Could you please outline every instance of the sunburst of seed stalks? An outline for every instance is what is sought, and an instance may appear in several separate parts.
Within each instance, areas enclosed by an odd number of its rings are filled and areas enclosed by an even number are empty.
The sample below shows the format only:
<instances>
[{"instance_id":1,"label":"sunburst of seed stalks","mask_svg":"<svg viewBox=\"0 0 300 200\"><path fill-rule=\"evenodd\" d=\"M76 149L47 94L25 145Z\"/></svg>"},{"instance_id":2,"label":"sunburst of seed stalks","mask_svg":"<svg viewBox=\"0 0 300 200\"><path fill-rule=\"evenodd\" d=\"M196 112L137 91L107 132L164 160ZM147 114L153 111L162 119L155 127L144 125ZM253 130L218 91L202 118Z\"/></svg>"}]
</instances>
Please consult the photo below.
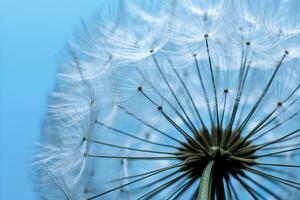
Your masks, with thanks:
<instances>
[{"instance_id":1,"label":"sunburst of seed stalks","mask_svg":"<svg viewBox=\"0 0 300 200\"><path fill-rule=\"evenodd\" d=\"M101 15L96 17L90 27L85 25L78 41L69 45L68 53L62 61L56 87L49 100L49 110L43 126L42 142L36 153L34 164L37 176L37 189L43 199L194 199L198 200L217 199L297 199L300 186L299 178L300 122L300 75L300 5L297 0L201 1L194 0L171 1L116 1L111 7L102 9Z\"/></svg>"}]
</instances>

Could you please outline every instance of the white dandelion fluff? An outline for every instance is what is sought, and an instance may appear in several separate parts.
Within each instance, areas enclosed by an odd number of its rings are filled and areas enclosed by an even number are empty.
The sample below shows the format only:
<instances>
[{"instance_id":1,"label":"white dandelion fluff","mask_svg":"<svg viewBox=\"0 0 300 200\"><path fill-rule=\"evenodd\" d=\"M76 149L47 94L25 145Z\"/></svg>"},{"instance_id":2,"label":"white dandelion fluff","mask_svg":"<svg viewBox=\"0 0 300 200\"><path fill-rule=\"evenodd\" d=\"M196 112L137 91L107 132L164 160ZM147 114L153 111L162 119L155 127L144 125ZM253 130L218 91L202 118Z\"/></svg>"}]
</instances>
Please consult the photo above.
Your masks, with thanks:
<instances>
[{"instance_id":1,"label":"white dandelion fluff","mask_svg":"<svg viewBox=\"0 0 300 200\"><path fill-rule=\"evenodd\" d=\"M170 199L286 199L297 198L300 187L299 177L300 123L300 50L300 3L296 0L286 0L200 1L194 0L180 1L171 0L167 1L118 1L91 22L85 25L78 40L69 44L69 53L61 62L56 88L50 97L48 111L43 128L43 134L36 154L34 163L38 174L43 174L43 178L37 179L37 189L44 199Z\"/></svg>"}]
</instances>

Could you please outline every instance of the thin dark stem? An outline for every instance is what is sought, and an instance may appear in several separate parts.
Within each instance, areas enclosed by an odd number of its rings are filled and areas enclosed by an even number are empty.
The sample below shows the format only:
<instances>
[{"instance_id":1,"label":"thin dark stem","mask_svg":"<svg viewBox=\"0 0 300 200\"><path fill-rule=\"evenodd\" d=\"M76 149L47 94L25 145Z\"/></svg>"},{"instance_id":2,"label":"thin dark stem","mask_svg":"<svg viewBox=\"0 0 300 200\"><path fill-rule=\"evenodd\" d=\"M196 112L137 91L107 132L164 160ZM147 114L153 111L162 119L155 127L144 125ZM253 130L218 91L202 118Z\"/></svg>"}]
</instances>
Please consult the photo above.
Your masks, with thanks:
<instances>
[{"instance_id":1,"label":"thin dark stem","mask_svg":"<svg viewBox=\"0 0 300 200\"><path fill-rule=\"evenodd\" d=\"M192 195L190 199L192 200L196 200L198 195L198 190L196 187L192 193Z\"/></svg>"},{"instance_id":2,"label":"thin dark stem","mask_svg":"<svg viewBox=\"0 0 300 200\"><path fill-rule=\"evenodd\" d=\"M280 106L276 106L272 111L268 113L269 114L265 116L251 131L246 135L245 140L249 139L251 137L256 134L258 129L274 114L277 110L279 107Z\"/></svg>"},{"instance_id":3,"label":"thin dark stem","mask_svg":"<svg viewBox=\"0 0 300 200\"><path fill-rule=\"evenodd\" d=\"M209 117L212 124L213 124L213 120L211 108L209 102L208 97L204 84L200 69L197 58L196 59L196 55L194 58L196 67L197 68L197 72L198 76L201 86L201 87L203 91L206 104L206 106L208 110Z\"/></svg>"},{"instance_id":4,"label":"thin dark stem","mask_svg":"<svg viewBox=\"0 0 300 200\"><path fill-rule=\"evenodd\" d=\"M250 67L250 65L247 65L246 71L245 69L247 61L248 49L248 45L247 45L245 50L243 50L241 58L241 65L239 75L239 81L237 93L235 99L235 101L231 115L227 128L230 129L232 128L236 115L238 110L241 97L243 93L243 90L245 83Z\"/></svg>"},{"instance_id":5,"label":"thin dark stem","mask_svg":"<svg viewBox=\"0 0 300 200\"><path fill-rule=\"evenodd\" d=\"M191 185L195 182L196 178L192 178L192 179L188 181L179 188L179 189L169 196L167 200L169 200L174 196L173 200L174 198L174 200L179 198Z\"/></svg>"},{"instance_id":6,"label":"thin dark stem","mask_svg":"<svg viewBox=\"0 0 300 200\"><path fill-rule=\"evenodd\" d=\"M300 88L300 84L298 84L294 90L293 90L289 96L285 98L283 102L285 102L289 100Z\"/></svg>"},{"instance_id":7,"label":"thin dark stem","mask_svg":"<svg viewBox=\"0 0 300 200\"><path fill-rule=\"evenodd\" d=\"M265 131L256 137L257 138L252 139L252 143L253 142L258 139L264 136L274 130L279 127L283 124L292 119L298 115L300 114L299 110L298 112L295 113L290 116L286 119L274 126Z\"/></svg>"},{"instance_id":8,"label":"thin dark stem","mask_svg":"<svg viewBox=\"0 0 300 200\"><path fill-rule=\"evenodd\" d=\"M256 191L255 193L253 188L252 188L241 179L241 178L237 176L235 177L245 190L251 195L253 199L258 200L260 199L257 197Z\"/></svg>"},{"instance_id":9,"label":"thin dark stem","mask_svg":"<svg viewBox=\"0 0 300 200\"><path fill-rule=\"evenodd\" d=\"M282 149L290 147L296 147L300 146L300 143L298 143L291 145L292 144L288 144L280 146L272 147L261 149L261 151L266 151L275 150Z\"/></svg>"},{"instance_id":10,"label":"thin dark stem","mask_svg":"<svg viewBox=\"0 0 300 200\"><path fill-rule=\"evenodd\" d=\"M227 199L229 200L233 200L233 196L231 188L229 184L230 181L228 176L225 182L226 183L227 195Z\"/></svg>"},{"instance_id":11,"label":"thin dark stem","mask_svg":"<svg viewBox=\"0 0 300 200\"><path fill-rule=\"evenodd\" d=\"M300 132L300 129L297 129L277 139L275 139L269 142L263 143L265 144L258 145L257 151L258 150L264 148L264 147L278 143L279 143L283 140Z\"/></svg>"},{"instance_id":12,"label":"thin dark stem","mask_svg":"<svg viewBox=\"0 0 300 200\"><path fill-rule=\"evenodd\" d=\"M255 156L257 158L266 157L275 155L289 152L293 151L300 150L300 147L296 148L295 148L279 151L266 154L259 155Z\"/></svg>"},{"instance_id":13,"label":"thin dark stem","mask_svg":"<svg viewBox=\"0 0 300 200\"><path fill-rule=\"evenodd\" d=\"M284 108L284 109L271 119L266 123L260 127L257 131L258 132L267 126L275 120L289 108L299 100L300 98L297 98L294 100L285 107ZM287 119L286 120L282 122L277 125L276 126L278 127L286 121L290 119L289 118ZM299 111L295 113L295 114L299 114Z\"/></svg>"},{"instance_id":14,"label":"thin dark stem","mask_svg":"<svg viewBox=\"0 0 300 200\"><path fill-rule=\"evenodd\" d=\"M114 191L125 187L126 186L133 184L140 181L148 178L154 175L161 173L163 171L159 171L157 172L156 172L152 174L146 176L130 182L114 188L99 194L89 198L87 198L87 200L91 200L99 197ZM184 165L183 163L182 165Z\"/></svg>"},{"instance_id":15,"label":"thin dark stem","mask_svg":"<svg viewBox=\"0 0 300 200\"><path fill-rule=\"evenodd\" d=\"M244 87L248 74L250 68L250 64L246 66L247 57L248 51L248 44L246 50L244 50L242 55L241 64L239 75L240 78L238 86L238 90L235 99L235 104L234 104L230 119L227 126L225 130L225 133L223 137L224 138L221 145L224 149L225 148L228 146L229 143L231 146L234 140L234 137L231 137L232 131L232 127L234 123L239 106L240 100L242 96ZM242 107L242 109L240 112L240 114L242 114L245 107ZM239 124L240 122L236 123Z\"/></svg>"},{"instance_id":16,"label":"thin dark stem","mask_svg":"<svg viewBox=\"0 0 300 200\"><path fill-rule=\"evenodd\" d=\"M128 147L121 146L112 144L99 141L91 139L89 139L87 138L86 140L93 143L102 145L107 146L113 147L116 148L125 149L135 151L142 152L153 153L158 154L162 154L175 155L175 153L166 152L160 151L156 151L150 150L140 149Z\"/></svg>"},{"instance_id":17,"label":"thin dark stem","mask_svg":"<svg viewBox=\"0 0 300 200\"><path fill-rule=\"evenodd\" d=\"M205 41L208 58L210 71L213 86L214 94L214 95L216 110L217 125L218 127L220 123L219 122L218 102L217 93L215 79L213 71L211 58L208 42L208 37L205 37Z\"/></svg>"},{"instance_id":18,"label":"thin dark stem","mask_svg":"<svg viewBox=\"0 0 300 200\"><path fill-rule=\"evenodd\" d=\"M244 173L244 177L256 185L264 191L276 199L280 200L281 198L275 193L267 187L261 184L254 179L249 176L245 174Z\"/></svg>"},{"instance_id":19,"label":"thin dark stem","mask_svg":"<svg viewBox=\"0 0 300 200\"><path fill-rule=\"evenodd\" d=\"M221 118L220 126L223 127L223 122L226 109L227 101L227 96L228 92L224 92L224 101L222 113Z\"/></svg>"},{"instance_id":20,"label":"thin dark stem","mask_svg":"<svg viewBox=\"0 0 300 200\"><path fill-rule=\"evenodd\" d=\"M204 129L205 125L196 106L194 101L186 85L175 68L174 67L172 68L174 72L180 81L186 92L188 96L192 103L194 109L201 124Z\"/></svg>"},{"instance_id":21,"label":"thin dark stem","mask_svg":"<svg viewBox=\"0 0 300 200\"><path fill-rule=\"evenodd\" d=\"M170 118L165 113L162 108L161 106L159 109L159 110L168 122L174 126L172 127L175 127L186 139L186 140L191 142L197 145L207 154L209 154L208 150L199 142L196 140L195 140L190 136L181 128Z\"/></svg>"},{"instance_id":22,"label":"thin dark stem","mask_svg":"<svg viewBox=\"0 0 300 200\"><path fill-rule=\"evenodd\" d=\"M262 172L246 166L246 170L247 170L253 173L269 179L272 179L273 180L289 186L297 189L300 189L300 187L295 185L300 185L300 183L299 183L285 179L275 176Z\"/></svg>"},{"instance_id":23,"label":"thin dark stem","mask_svg":"<svg viewBox=\"0 0 300 200\"><path fill-rule=\"evenodd\" d=\"M278 181L272 180L274 179L267 178L262 176L264 179L274 185L271 187L278 187L278 189L280 189L284 191L286 191L288 189L285 184L278 184ZM280 170L271 168L265 169L268 167L261 166L257 166L258 169L261 169L266 171L270 173L271 172L283 174L287 174L288 176L288 173L286 173L286 170ZM292 175L290 174L289 174L290 176ZM276 189L277 191L277 188Z\"/></svg>"},{"instance_id":24,"label":"thin dark stem","mask_svg":"<svg viewBox=\"0 0 300 200\"><path fill-rule=\"evenodd\" d=\"M166 160L175 159L179 159L179 157L177 156L149 156L145 157L141 156L119 156L103 155L96 155L88 154L84 156L89 157L95 158L112 159L120 159L137 160Z\"/></svg>"},{"instance_id":25,"label":"thin dark stem","mask_svg":"<svg viewBox=\"0 0 300 200\"><path fill-rule=\"evenodd\" d=\"M134 135L120 130L106 125L103 123L99 121L96 121L95 123L100 125L108 129L120 134L125 135L131 138L133 138L137 140L142 141L146 143L147 143L160 146L167 147L175 149L179 149L177 147L170 145L153 142L139 137L138 137Z\"/></svg>"},{"instance_id":26,"label":"thin dark stem","mask_svg":"<svg viewBox=\"0 0 300 200\"><path fill-rule=\"evenodd\" d=\"M167 104L167 105L171 107L172 109L176 114L182 121L192 132L194 131L190 124L186 120L179 112L172 103L161 94L147 78L143 75L141 71L137 68L138 71L142 78L146 81L159 97L163 99Z\"/></svg>"},{"instance_id":27,"label":"thin dark stem","mask_svg":"<svg viewBox=\"0 0 300 200\"><path fill-rule=\"evenodd\" d=\"M167 137L168 137L168 138L173 140L180 144L181 144L181 141L177 139L162 131L147 123L143 123L145 124L149 127ZM142 88L139 88L139 90L143 95L144 96L153 104L157 107L159 107L158 103L157 105L147 94L146 95ZM140 117L139 119L141 120Z\"/></svg>"},{"instance_id":28,"label":"thin dark stem","mask_svg":"<svg viewBox=\"0 0 300 200\"><path fill-rule=\"evenodd\" d=\"M156 185L158 183L160 183L167 180L168 179L172 177L180 172L180 169L176 170L164 176L160 177L159 178L148 183L144 185L139 186L136 188L135 189L139 191L143 190Z\"/></svg>"},{"instance_id":29,"label":"thin dark stem","mask_svg":"<svg viewBox=\"0 0 300 200\"><path fill-rule=\"evenodd\" d=\"M188 172L183 174L182 174L171 180L157 187L149 192L138 198L138 200L145 199L143 198L147 199L152 197L162 191L168 187L172 185L184 177L188 174Z\"/></svg>"},{"instance_id":30,"label":"thin dark stem","mask_svg":"<svg viewBox=\"0 0 300 200\"><path fill-rule=\"evenodd\" d=\"M263 165L268 166L272 167L270 166L275 167L273 166L277 167L281 167L296 168L300 168L300 165L294 165L284 164L270 163L265 163L257 162L254 164L259 165Z\"/></svg>"},{"instance_id":31,"label":"thin dark stem","mask_svg":"<svg viewBox=\"0 0 300 200\"><path fill-rule=\"evenodd\" d=\"M238 195L230 180L229 178L229 182L228 182L232 192L233 192L233 194L236 200L240 199L238 197Z\"/></svg>"},{"instance_id":32,"label":"thin dark stem","mask_svg":"<svg viewBox=\"0 0 300 200\"><path fill-rule=\"evenodd\" d=\"M259 145L254 146L250 150L249 147L245 147L238 150L239 151L233 154L235 155L239 155L243 153L249 152L249 150L253 151L257 151L262 149L268 146L273 145L278 143L282 143L285 139L287 139L292 136L300 132L300 129L297 129L281 137L270 141ZM237 145L234 146L240 145L239 146L242 144L241 143L241 142L237 142ZM245 141L243 138L242 141L242 142L246 142ZM233 149L237 147L231 147Z\"/></svg>"},{"instance_id":33,"label":"thin dark stem","mask_svg":"<svg viewBox=\"0 0 300 200\"><path fill-rule=\"evenodd\" d=\"M151 174L158 172L162 172L170 169L176 168L184 165L181 163L179 164L175 164L167 167L156 169L158 170L154 170L143 173L130 176L119 178L111 181L109 182L113 182L117 181L130 179L135 178L142 176L148 175Z\"/></svg>"},{"instance_id":34,"label":"thin dark stem","mask_svg":"<svg viewBox=\"0 0 300 200\"><path fill-rule=\"evenodd\" d=\"M279 69L283 62L283 61L287 55L285 52L280 61L276 67L272 75L263 91L259 98L256 102L255 104L245 119L242 124L239 128L239 132L241 132L245 127L248 123L250 119L253 115L257 109L261 102L264 98L268 91Z\"/></svg>"},{"instance_id":35,"label":"thin dark stem","mask_svg":"<svg viewBox=\"0 0 300 200\"><path fill-rule=\"evenodd\" d=\"M173 125L174 129L175 128L188 140L194 141L194 139L180 127L163 111L162 107L160 107L159 110L161 113L170 124Z\"/></svg>"},{"instance_id":36,"label":"thin dark stem","mask_svg":"<svg viewBox=\"0 0 300 200\"><path fill-rule=\"evenodd\" d=\"M166 84L168 88L172 94L177 103L182 111L189 122L189 123L192 128L191 132L196 131L197 133L197 130L193 123L187 114L180 102L170 85L166 77L158 63L155 57L153 55L152 57L154 61L155 65L157 68L161 76Z\"/></svg>"}]
</instances>

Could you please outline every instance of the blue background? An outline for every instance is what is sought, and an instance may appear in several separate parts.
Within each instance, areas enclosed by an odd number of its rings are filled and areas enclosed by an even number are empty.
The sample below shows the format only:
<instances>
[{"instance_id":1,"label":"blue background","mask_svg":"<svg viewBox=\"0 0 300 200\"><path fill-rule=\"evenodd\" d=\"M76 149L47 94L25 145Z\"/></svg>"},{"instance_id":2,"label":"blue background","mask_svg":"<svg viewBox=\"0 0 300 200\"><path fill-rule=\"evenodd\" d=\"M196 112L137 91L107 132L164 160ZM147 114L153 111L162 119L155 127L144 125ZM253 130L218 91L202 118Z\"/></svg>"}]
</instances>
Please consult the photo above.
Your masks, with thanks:
<instances>
[{"instance_id":1,"label":"blue background","mask_svg":"<svg viewBox=\"0 0 300 200\"><path fill-rule=\"evenodd\" d=\"M71 39L74 34L74 29L76 25L80 25L80 19L88 19L101 5L105 1L97 0L77 0L79 1L65 0L56 1L50 0L0 0L0 200L26 199L25 200L37 199L37 195L33 191L32 183L30 179L29 166L34 144L38 139L40 132L40 124L45 112L47 94L51 91L55 81L56 63L58 57L67 42Z\"/></svg>"}]
</instances>

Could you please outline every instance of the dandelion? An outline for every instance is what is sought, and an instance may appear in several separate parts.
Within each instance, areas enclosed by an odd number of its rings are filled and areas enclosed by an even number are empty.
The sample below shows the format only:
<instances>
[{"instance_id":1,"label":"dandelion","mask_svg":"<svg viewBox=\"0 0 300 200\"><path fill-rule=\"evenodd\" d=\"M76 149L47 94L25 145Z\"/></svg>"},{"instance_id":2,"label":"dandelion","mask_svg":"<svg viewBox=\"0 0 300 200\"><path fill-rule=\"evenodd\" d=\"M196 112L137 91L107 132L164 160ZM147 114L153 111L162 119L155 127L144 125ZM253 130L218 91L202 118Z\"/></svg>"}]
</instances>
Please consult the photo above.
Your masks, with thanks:
<instances>
[{"instance_id":1,"label":"dandelion","mask_svg":"<svg viewBox=\"0 0 300 200\"><path fill-rule=\"evenodd\" d=\"M296 0L280 1L171 1L163 2L121 2L113 8L120 14L110 19L100 19L89 28L84 25L83 37L70 45L69 54L62 64L57 87L52 95L41 144L36 155L35 164L37 171L45 177L37 180L42 196L46 199L193 199L199 200L214 199L296 199L300 188L299 173L300 128L299 124L300 104L300 55L300 5Z\"/></svg>"}]
</instances>

